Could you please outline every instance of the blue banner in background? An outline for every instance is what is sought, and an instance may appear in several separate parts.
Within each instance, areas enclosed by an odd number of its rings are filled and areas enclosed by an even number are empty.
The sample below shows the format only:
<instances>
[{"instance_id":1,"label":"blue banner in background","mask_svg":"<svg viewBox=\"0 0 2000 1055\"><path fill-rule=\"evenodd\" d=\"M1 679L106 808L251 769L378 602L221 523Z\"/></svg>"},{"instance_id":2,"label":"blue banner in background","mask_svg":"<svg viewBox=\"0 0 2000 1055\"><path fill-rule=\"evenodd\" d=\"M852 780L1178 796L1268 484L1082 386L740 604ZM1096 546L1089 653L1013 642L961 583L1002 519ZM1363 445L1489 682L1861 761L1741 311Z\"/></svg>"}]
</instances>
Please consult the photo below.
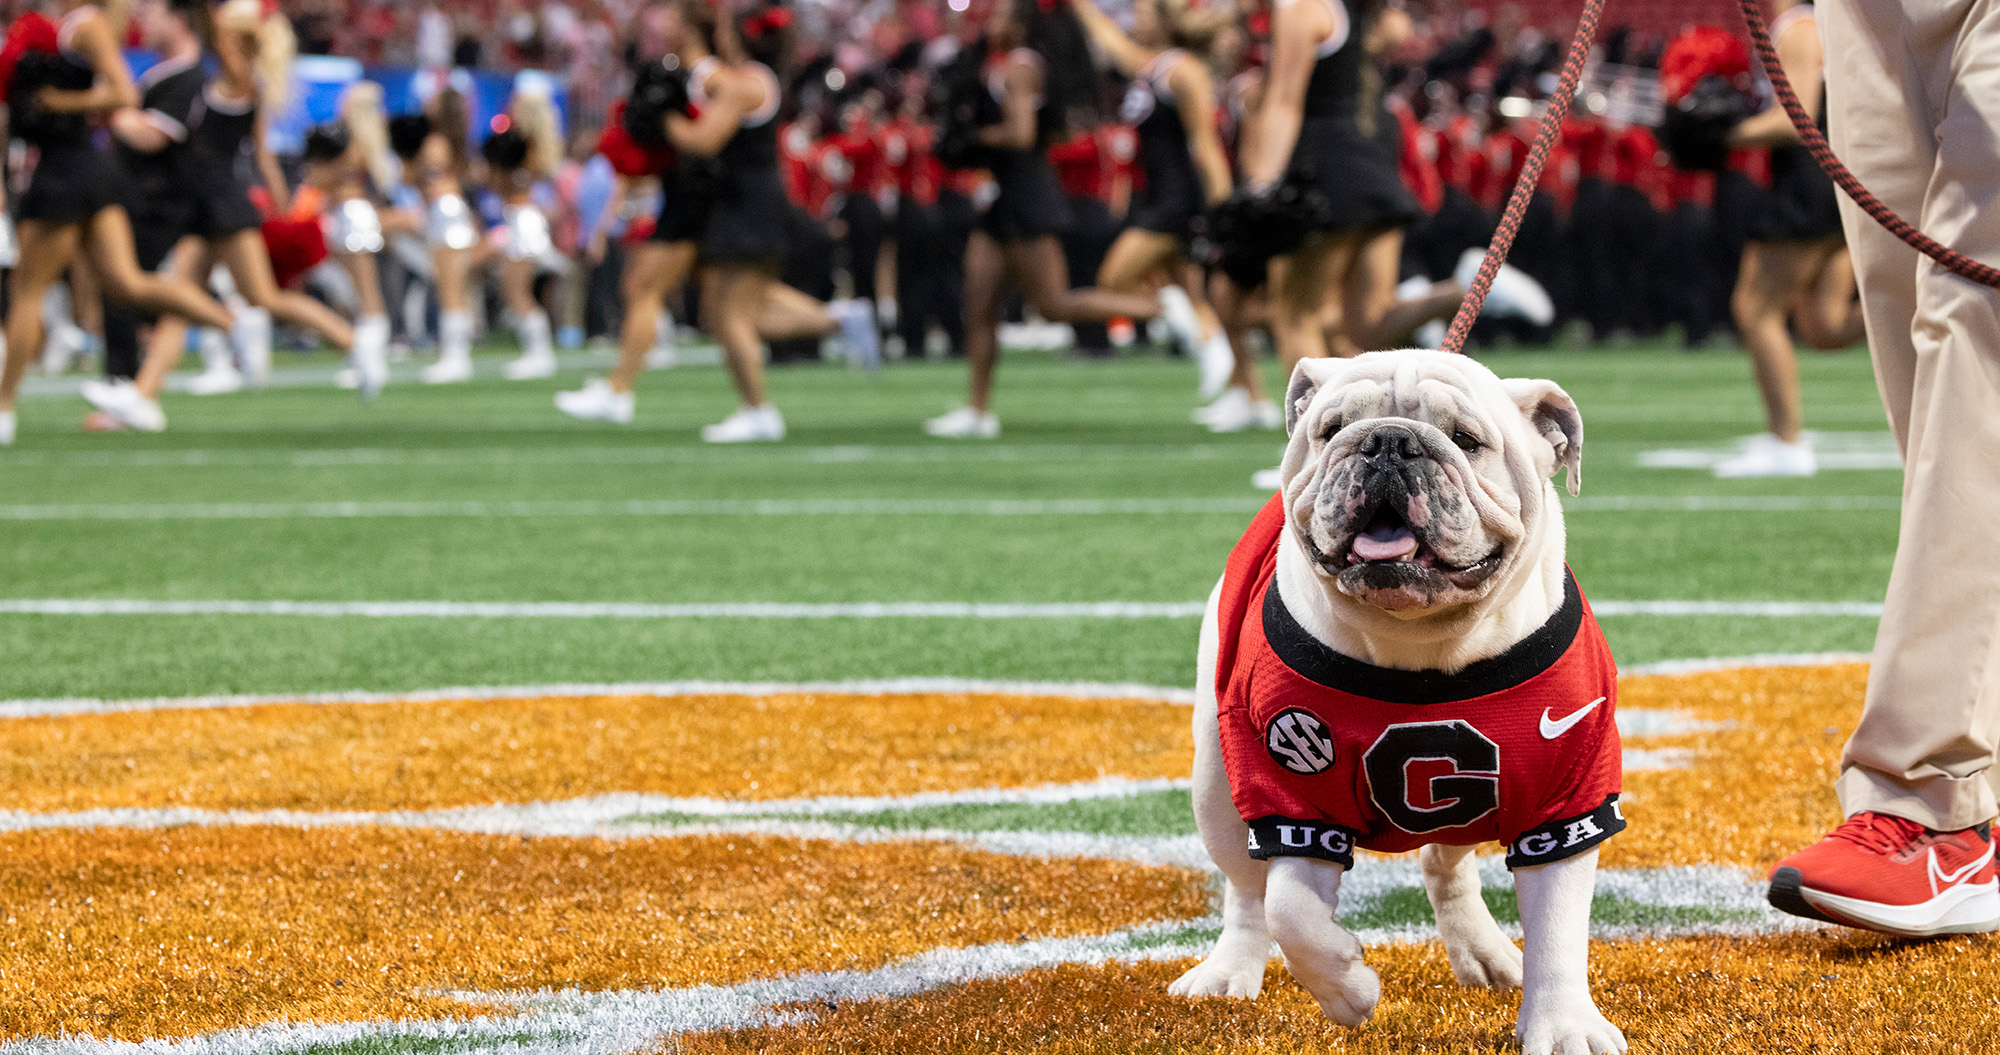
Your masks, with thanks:
<instances>
[{"instance_id":1,"label":"blue banner in background","mask_svg":"<svg viewBox=\"0 0 2000 1055\"><path fill-rule=\"evenodd\" d=\"M271 150L280 155L301 153L306 132L313 126L338 118L340 100L347 86L364 78L382 86L386 114L391 116L422 111L424 102L449 82L467 96L472 111L471 148L475 150L488 133L492 119L503 111L517 84L536 82L546 87L560 119L568 126L566 83L542 71L524 70L517 74L461 69L444 72L423 71L410 67L364 67L359 61L343 57L304 55L294 61L294 88L284 114L267 118L266 131ZM126 57L136 78L158 61L151 52L128 49Z\"/></svg>"}]
</instances>

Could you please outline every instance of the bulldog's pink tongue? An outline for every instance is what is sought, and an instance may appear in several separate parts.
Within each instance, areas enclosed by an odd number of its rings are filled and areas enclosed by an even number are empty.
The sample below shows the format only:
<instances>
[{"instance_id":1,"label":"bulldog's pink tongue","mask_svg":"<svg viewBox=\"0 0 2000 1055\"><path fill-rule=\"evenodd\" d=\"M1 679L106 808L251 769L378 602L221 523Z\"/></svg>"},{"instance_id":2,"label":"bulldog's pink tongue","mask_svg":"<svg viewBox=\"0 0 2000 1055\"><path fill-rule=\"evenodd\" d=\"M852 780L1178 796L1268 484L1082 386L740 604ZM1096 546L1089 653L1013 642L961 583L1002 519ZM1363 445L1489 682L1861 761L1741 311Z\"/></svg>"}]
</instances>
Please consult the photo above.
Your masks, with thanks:
<instances>
[{"instance_id":1,"label":"bulldog's pink tongue","mask_svg":"<svg viewBox=\"0 0 2000 1055\"><path fill-rule=\"evenodd\" d=\"M1407 526L1395 525L1374 528L1357 536L1352 545L1352 554L1364 561L1392 561L1405 560L1414 556L1418 548L1418 543L1413 533Z\"/></svg>"}]
</instances>

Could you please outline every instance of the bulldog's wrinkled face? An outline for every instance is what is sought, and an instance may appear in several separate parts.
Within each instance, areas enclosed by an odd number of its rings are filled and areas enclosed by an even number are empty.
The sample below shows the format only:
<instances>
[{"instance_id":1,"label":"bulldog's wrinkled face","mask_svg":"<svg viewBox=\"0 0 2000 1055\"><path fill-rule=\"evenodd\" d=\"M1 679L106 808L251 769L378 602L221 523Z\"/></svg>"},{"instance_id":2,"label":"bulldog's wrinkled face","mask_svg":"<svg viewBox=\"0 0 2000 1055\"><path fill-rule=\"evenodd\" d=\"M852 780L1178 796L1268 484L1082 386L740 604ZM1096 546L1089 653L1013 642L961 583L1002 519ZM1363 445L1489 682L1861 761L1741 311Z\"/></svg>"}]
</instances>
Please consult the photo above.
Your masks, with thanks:
<instances>
[{"instance_id":1,"label":"bulldog's wrinkled face","mask_svg":"<svg viewBox=\"0 0 2000 1055\"><path fill-rule=\"evenodd\" d=\"M1405 617L1418 617L1481 599L1519 567L1523 546L1544 518L1559 515L1545 485L1558 465L1566 466L1572 495L1580 488L1581 422L1573 401L1550 381L1500 379L1472 358L1437 351L1374 352L1349 360L1304 360L1295 371L1287 397L1288 445L1281 471L1289 525L1321 579L1351 600Z\"/></svg>"}]
</instances>

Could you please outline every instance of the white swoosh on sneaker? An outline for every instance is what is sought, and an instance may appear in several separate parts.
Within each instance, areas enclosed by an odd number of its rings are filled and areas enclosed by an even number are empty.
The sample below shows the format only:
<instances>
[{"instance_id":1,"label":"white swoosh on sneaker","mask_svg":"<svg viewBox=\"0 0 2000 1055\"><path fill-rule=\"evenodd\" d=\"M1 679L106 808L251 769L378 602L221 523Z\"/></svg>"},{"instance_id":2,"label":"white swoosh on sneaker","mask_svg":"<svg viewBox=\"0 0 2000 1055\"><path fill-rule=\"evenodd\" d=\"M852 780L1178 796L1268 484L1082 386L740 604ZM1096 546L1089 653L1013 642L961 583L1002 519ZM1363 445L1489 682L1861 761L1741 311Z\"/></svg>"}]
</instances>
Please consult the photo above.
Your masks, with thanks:
<instances>
[{"instance_id":1,"label":"white swoosh on sneaker","mask_svg":"<svg viewBox=\"0 0 2000 1055\"><path fill-rule=\"evenodd\" d=\"M1595 701L1559 720L1552 720L1546 707L1540 719L1539 727L1541 736L1547 740L1554 740L1563 735L1579 723L1598 706L1606 701L1608 697L1599 697Z\"/></svg>"},{"instance_id":2,"label":"white swoosh on sneaker","mask_svg":"<svg viewBox=\"0 0 2000 1055\"><path fill-rule=\"evenodd\" d=\"M1931 847L1928 854L1928 871L1934 895L1938 893L1942 887L1952 886L1990 861L1994 855L1994 846L1989 842L1984 853L1955 872L1947 873L1939 866L1935 846Z\"/></svg>"}]
</instances>

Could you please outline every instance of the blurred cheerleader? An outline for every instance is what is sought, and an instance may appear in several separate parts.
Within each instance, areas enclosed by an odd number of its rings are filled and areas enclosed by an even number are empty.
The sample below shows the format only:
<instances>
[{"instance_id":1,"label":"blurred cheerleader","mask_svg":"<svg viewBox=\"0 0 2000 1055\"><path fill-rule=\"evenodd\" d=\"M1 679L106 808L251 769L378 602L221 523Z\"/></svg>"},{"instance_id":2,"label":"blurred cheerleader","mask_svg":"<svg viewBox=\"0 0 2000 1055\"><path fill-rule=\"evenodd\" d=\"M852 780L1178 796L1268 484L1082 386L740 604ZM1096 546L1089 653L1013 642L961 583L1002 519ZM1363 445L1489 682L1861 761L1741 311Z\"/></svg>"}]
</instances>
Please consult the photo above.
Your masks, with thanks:
<instances>
[{"instance_id":1,"label":"blurred cheerleader","mask_svg":"<svg viewBox=\"0 0 2000 1055\"><path fill-rule=\"evenodd\" d=\"M1204 56L1216 34L1236 17L1233 7L1222 4L1205 11L1188 0L1138 0L1132 7L1133 32L1129 37L1090 0L1073 0L1073 8L1102 53L1131 82L1122 107L1122 119L1136 127L1139 165L1144 184L1132 204L1127 227L1114 242L1096 278L1100 287L1121 291L1139 290L1151 275L1164 270L1178 285L1161 290L1163 306L1175 329L1189 334L1201 367L1201 398L1212 399L1223 391L1234 363L1228 337L1202 295L1203 275L1186 254L1196 218L1231 194L1232 178L1215 117L1215 88Z\"/></svg>"},{"instance_id":2,"label":"blurred cheerleader","mask_svg":"<svg viewBox=\"0 0 2000 1055\"><path fill-rule=\"evenodd\" d=\"M12 133L38 147L40 158L25 192L17 203L20 262L13 273L4 372L0 372L0 445L14 442L16 394L29 362L39 357L43 337L42 296L84 251L113 299L227 329L232 321L229 312L192 282L148 274L137 264L132 228L123 204L125 176L107 151L96 145L89 119L134 106L140 98L118 46L122 30L93 5L67 0L55 6L60 15L55 54L38 53L17 65L10 94Z\"/></svg>"},{"instance_id":3,"label":"blurred cheerleader","mask_svg":"<svg viewBox=\"0 0 2000 1055\"><path fill-rule=\"evenodd\" d=\"M1088 105L1095 71L1075 13L1065 3L1036 0L1001 0L991 12L984 35L988 58L974 137L999 191L969 240L966 252L966 344L970 387L966 405L924 423L926 433L951 438L995 438L1001 426L989 407L998 355L998 328L1008 280L1013 280L1044 320L1066 323L1159 317L1161 300L1151 293L1070 287L1059 235L1070 225L1070 208L1045 153L1063 135L1069 107Z\"/></svg>"},{"instance_id":4,"label":"blurred cheerleader","mask_svg":"<svg viewBox=\"0 0 2000 1055\"><path fill-rule=\"evenodd\" d=\"M424 206L423 222L438 309L438 360L423 370L423 381L434 384L462 382L472 378L471 346L474 328L467 274L481 237L463 189L471 165L468 150L470 115L464 94L448 84L433 97L423 114L396 118L389 123L392 145L403 162L403 179L420 193Z\"/></svg>"},{"instance_id":5,"label":"blurred cheerleader","mask_svg":"<svg viewBox=\"0 0 2000 1055\"><path fill-rule=\"evenodd\" d=\"M1267 191L1288 175L1318 191L1325 203L1323 224L1293 250L1270 261L1272 329L1286 371L1300 358L1359 354L1363 349L1388 347L1405 340L1418 325L1454 312L1483 255L1476 249L1463 256L1453 282L1434 284L1408 303L1397 302L1396 285L1403 231L1422 211L1402 181L1390 115L1385 110L1374 55L1394 48L1410 31L1408 17L1390 0L1274 0L1271 61L1257 109L1246 124L1240 161L1246 189ZM1547 295L1526 273L1504 266L1488 296L1488 314L1520 315L1546 324L1551 312Z\"/></svg>"},{"instance_id":6,"label":"blurred cheerleader","mask_svg":"<svg viewBox=\"0 0 2000 1055\"><path fill-rule=\"evenodd\" d=\"M376 205L398 182L398 165L389 145L380 84L359 80L347 88L341 100L339 122L308 135L302 183L318 192L327 251L351 281L355 296L356 367L352 378L357 388L365 382L361 365L366 350L369 365L386 377L386 355L391 329L381 282L378 254L386 247L385 214Z\"/></svg>"},{"instance_id":7,"label":"blurred cheerleader","mask_svg":"<svg viewBox=\"0 0 2000 1055\"><path fill-rule=\"evenodd\" d=\"M363 392L371 396L381 381L381 371L360 366L363 361L379 364L383 354L355 348L355 333L346 320L320 302L278 284L262 231L263 216L251 199L249 184L238 174L238 159L250 153L279 212L287 207L288 185L264 142L265 114L285 107L295 46L288 21L281 15L267 15L260 0L230 0L214 10L210 38L218 69L204 87L202 116L190 130L184 188L190 204L186 232L168 265L174 274L192 281L209 274L218 261L227 268L237 290L250 304L287 323L312 330L336 346L355 354L357 367L372 383ZM82 394L102 411L133 428L164 428L157 398L186 349L186 327L176 320L164 320L155 328L139 376L132 385L86 384ZM269 372L269 329L252 324L238 329L241 352L253 384L262 384Z\"/></svg>"},{"instance_id":8,"label":"blurred cheerleader","mask_svg":"<svg viewBox=\"0 0 2000 1055\"><path fill-rule=\"evenodd\" d=\"M579 419L629 423L634 415L634 387L655 340L661 307L701 262L704 321L723 348L743 405L725 421L703 429L703 438L714 443L776 441L785 435L783 419L765 400L761 340L841 335L854 359L871 364L879 359L879 339L870 305L854 300L825 304L775 280L776 267L787 247L784 226L788 205L779 171L774 117L780 101L772 68L749 58L739 40L751 39L757 55L777 61L782 54L789 14L777 6L745 13L736 32L720 33L714 7L705 0L682 0L663 9L674 70L686 70L686 95L702 105L697 119L680 100L670 104L654 130L638 119L639 131L627 137L622 122L607 133L603 149L626 176L635 176L649 163L662 183L662 206L652 238L631 250L619 362L610 377L555 396L558 409ZM665 66L645 70L642 80L676 79ZM725 64L716 48L725 41L735 59ZM710 159L721 159L729 173L720 178Z\"/></svg>"},{"instance_id":9,"label":"blurred cheerleader","mask_svg":"<svg viewBox=\"0 0 2000 1055\"><path fill-rule=\"evenodd\" d=\"M519 357L506 365L506 377L516 380L543 378L553 375L557 368L550 317L535 293L536 280L545 270L566 275L570 265L554 244L551 223L535 200L537 191L553 179L563 159L563 136L546 84L536 81L520 85L509 104L507 126L487 138L481 150L487 165L487 185L503 202L503 223L492 230L477 257L479 263L493 262L522 350Z\"/></svg>"}]
</instances>

